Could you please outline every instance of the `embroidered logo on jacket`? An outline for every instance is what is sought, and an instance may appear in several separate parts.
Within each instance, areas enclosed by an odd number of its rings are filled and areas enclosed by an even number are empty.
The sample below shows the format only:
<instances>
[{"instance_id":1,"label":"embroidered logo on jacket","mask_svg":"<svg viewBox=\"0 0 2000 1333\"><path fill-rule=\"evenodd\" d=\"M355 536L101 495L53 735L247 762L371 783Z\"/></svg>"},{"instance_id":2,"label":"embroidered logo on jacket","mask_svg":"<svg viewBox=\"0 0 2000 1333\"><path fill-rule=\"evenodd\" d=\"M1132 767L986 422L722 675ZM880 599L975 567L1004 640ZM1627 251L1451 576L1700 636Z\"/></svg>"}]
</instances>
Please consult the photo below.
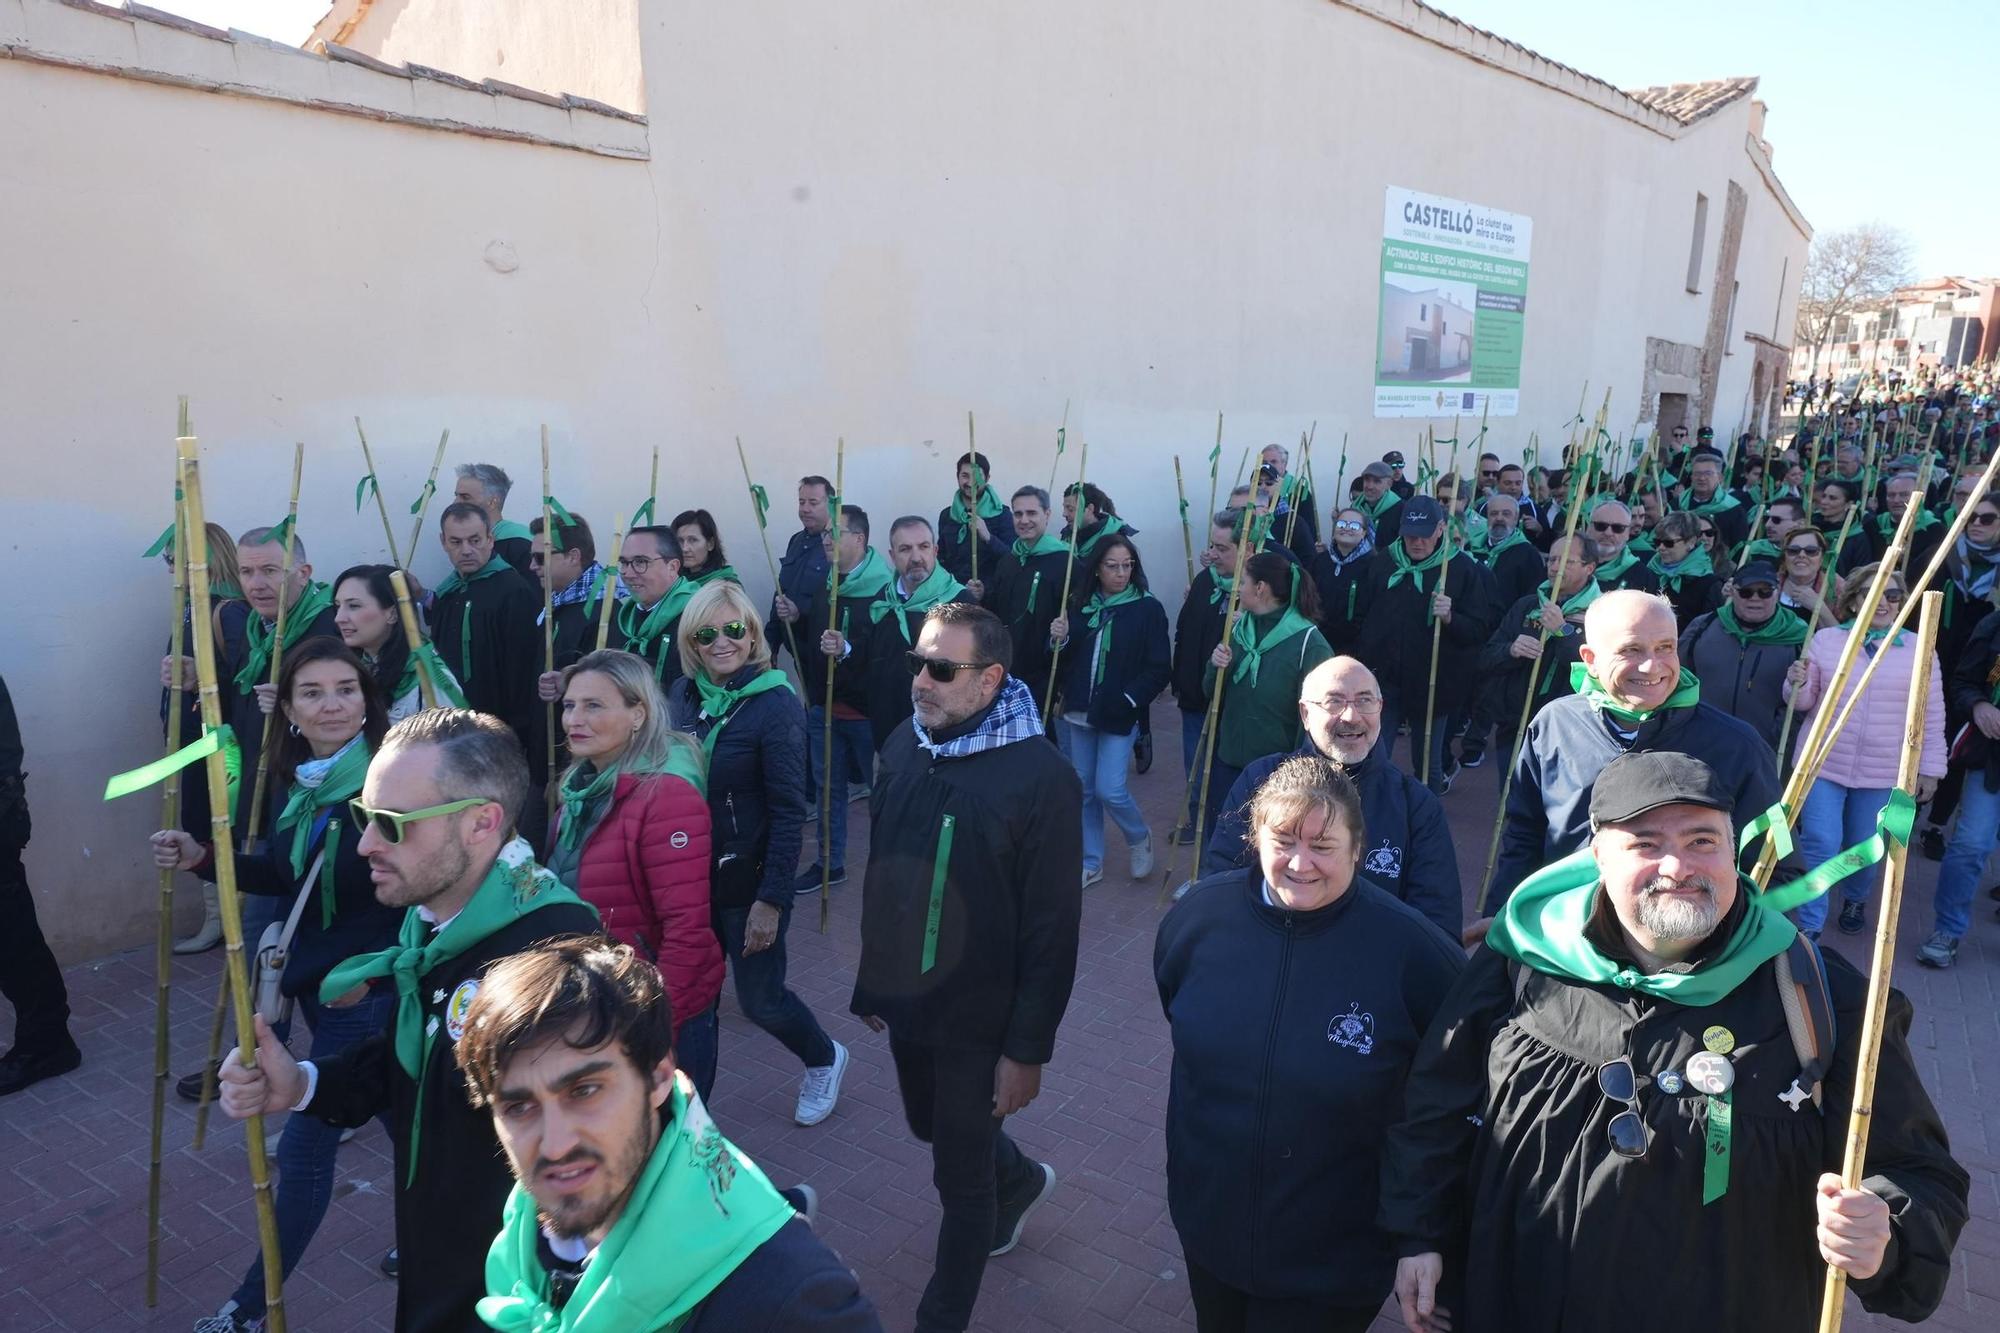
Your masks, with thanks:
<instances>
[{"instance_id":1,"label":"embroidered logo on jacket","mask_svg":"<svg viewBox=\"0 0 2000 1333\"><path fill-rule=\"evenodd\" d=\"M1383 878L1400 878L1403 860L1402 848L1392 846L1388 839L1384 839L1381 844L1368 853L1364 868L1372 876Z\"/></svg>"},{"instance_id":2,"label":"embroidered logo on jacket","mask_svg":"<svg viewBox=\"0 0 2000 1333\"><path fill-rule=\"evenodd\" d=\"M1329 1025L1327 1036L1331 1043L1351 1049L1360 1054L1371 1054L1374 1047L1375 1021L1372 1014L1359 1011L1358 1002L1351 1002L1348 1013L1335 1016Z\"/></svg>"}]
</instances>

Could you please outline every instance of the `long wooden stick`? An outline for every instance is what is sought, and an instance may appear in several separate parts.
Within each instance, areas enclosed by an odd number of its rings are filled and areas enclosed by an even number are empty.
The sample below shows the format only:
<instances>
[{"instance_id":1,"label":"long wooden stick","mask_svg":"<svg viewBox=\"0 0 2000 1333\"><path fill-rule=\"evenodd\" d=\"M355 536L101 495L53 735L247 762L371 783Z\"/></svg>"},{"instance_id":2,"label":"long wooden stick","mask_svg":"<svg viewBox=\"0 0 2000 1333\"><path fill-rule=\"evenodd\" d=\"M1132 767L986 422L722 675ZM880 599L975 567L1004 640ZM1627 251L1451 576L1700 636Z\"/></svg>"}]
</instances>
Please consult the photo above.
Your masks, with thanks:
<instances>
[{"instance_id":1,"label":"long wooden stick","mask_svg":"<svg viewBox=\"0 0 2000 1333\"><path fill-rule=\"evenodd\" d=\"M1188 506L1185 493L1181 461L1178 454L1174 454L1174 465L1181 523L1183 533L1188 582L1191 586L1196 576L1195 561L1192 548L1191 531L1187 511Z\"/></svg>"},{"instance_id":2,"label":"long wooden stick","mask_svg":"<svg viewBox=\"0 0 2000 1333\"><path fill-rule=\"evenodd\" d=\"M246 1067L255 1068L257 1042L248 990L239 897L236 885L225 758L219 747L205 761L211 812L214 867L225 941L225 969L229 977L238 1039L236 1058ZM176 440L181 465L195 655L204 727L218 731L224 724L218 682L219 671L210 612L208 554L197 442L191 435ZM245 1120L246 1142L260 1241L265 1286L267 1329L285 1333L282 1262L261 1114Z\"/></svg>"},{"instance_id":3,"label":"long wooden stick","mask_svg":"<svg viewBox=\"0 0 2000 1333\"><path fill-rule=\"evenodd\" d=\"M1421 780L1428 789L1434 739L1437 674L1441 653L1442 619L1432 616L1433 630L1426 695L1425 723ZM1458 447L1455 421L1451 458L1451 481L1445 506L1442 537L1443 560L1439 568L1439 578L1433 597L1444 592L1452 559L1453 513L1457 496L1458 480L1456 474ZM1573 502L1569 507L1574 510L1580 507Z\"/></svg>"},{"instance_id":4,"label":"long wooden stick","mask_svg":"<svg viewBox=\"0 0 2000 1333\"><path fill-rule=\"evenodd\" d=\"M971 459L970 465L973 475L974 495L968 516L968 530L970 538L970 578L973 583L979 582L979 550L981 541L978 529L979 523L978 507L983 498L986 481L978 461L973 411L969 409L967 413L968 437L968 453Z\"/></svg>"},{"instance_id":5,"label":"long wooden stick","mask_svg":"<svg viewBox=\"0 0 2000 1333\"><path fill-rule=\"evenodd\" d=\"M821 803L821 849L820 928L823 935L828 931L832 863L830 844L833 756L835 674L841 661L839 655L827 659L823 727L823 765ZM841 492L844 479L844 437L837 437L834 493L830 500L829 520L836 536L829 578L828 627L842 638L839 626L839 596L841 577L839 562L839 539L845 531L840 512L842 504Z\"/></svg>"},{"instance_id":6,"label":"long wooden stick","mask_svg":"<svg viewBox=\"0 0 2000 1333\"><path fill-rule=\"evenodd\" d=\"M289 614L292 603L291 578L294 567L296 526L303 460L303 445L296 443L279 594L279 609L272 632L268 682L274 696L281 676ZM275 736L279 710L275 703L263 718L260 747L243 844L245 854L252 854L261 841L262 816L270 767L270 752Z\"/></svg>"},{"instance_id":7,"label":"long wooden stick","mask_svg":"<svg viewBox=\"0 0 2000 1333\"><path fill-rule=\"evenodd\" d=\"M1211 490L1207 513L1210 520L1217 511L1217 490L1224 417L1222 412L1218 411L1216 429L1215 449L1211 459Z\"/></svg>"},{"instance_id":8,"label":"long wooden stick","mask_svg":"<svg viewBox=\"0 0 2000 1333\"><path fill-rule=\"evenodd\" d=\"M415 516L415 523L407 549L410 559L414 560L421 540L429 503L435 492L436 479L444 457L450 433L447 427L442 433L427 480L412 510ZM392 548L392 561L395 554Z\"/></svg>"},{"instance_id":9,"label":"long wooden stick","mask_svg":"<svg viewBox=\"0 0 2000 1333\"><path fill-rule=\"evenodd\" d=\"M784 594L779 575L779 568L771 548L764 506L759 500L756 487L751 475L741 437L737 434L735 442L748 493L774 587L779 594ZM798 645L790 621L784 621L782 626L795 663L801 662ZM608 616L600 630L600 639L608 626Z\"/></svg>"},{"instance_id":10,"label":"long wooden stick","mask_svg":"<svg viewBox=\"0 0 2000 1333\"><path fill-rule=\"evenodd\" d=\"M1892 837L1887 846L1877 925L1841 1178L1844 1187L1859 1188L1863 1179L1873 1111L1872 1105L1890 992L1908 847ZM1923 746L1929 686L1935 666L1935 646L1944 593L1924 592L1916 645L1917 657L1911 676L1905 714L1905 736L1896 786L1915 799ZM1838 1333L1843 1321L1846 1274L1840 1267L1828 1264L1819 1327L1820 1333Z\"/></svg>"},{"instance_id":11,"label":"long wooden stick","mask_svg":"<svg viewBox=\"0 0 2000 1333\"><path fill-rule=\"evenodd\" d=\"M547 553L542 562L542 584L544 595L544 672L551 674L555 672L553 597L553 554L560 546L560 534L555 525L551 501L549 432L545 422L540 431L543 531ZM546 774L552 779L556 772L556 705L553 700L544 704ZM559 784L549 780L545 797L549 812L553 818L559 797Z\"/></svg>"},{"instance_id":12,"label":"long wooden stick","mask_svg":"<svg viewBox=\"0 0 2000 1333\"><path fill-rule=\"evenodd\" d=\"M1214 688L1210 695L1202 737L1199 743L1199 782L1193 833L1193 863L1189 877L1190 881L1198 879L1204 848L1207 808L1214 756L1217 745L1222 698L1229 674L1229 667L1217 668ZM1237 514L1238 532L1235 569L1223 623L1221 646L1230 645L1239 611L1241 591L1247 577L1248 539L1254 520L1255 504L1245 504ZM1171 881L1175 858L1170 858L1163 886ZM1294 570L1293 578L1303 577L1303 570Z\"/></svg>"},{"instance_id":13,"label":"long wooden stick","mask_svg":"<svg viewBox=\"0 0 2000 1333\"><path fill-rule=\"evenodd\" d=\"M359 417L354 420L360 442L368 475L373 480L372 484L385 535L390 564L401 568L404 562L398 551L390 518L372 457L372 453Z\"/></svg>"},{"instance_id":14,"label":"long wooden stick","mask_svg":"<svg viewBox=\"0 0 2000 1333\"><path fill-rule=\"evenodd\" d=\"M197 1112L192 1144L196 1151L204 1149L210 1108L217 1094L217 1072L221 1056L221 1045L228 1017L231 992L229 972L225 969L220 979L213 1009L206 1053L202 1066L203 1081L198 1097Z\"/></svg>"},{"instance_id":15,"label":"long wooden stick","mask_svg":"<svg viewBox=\"0 0 2000 1333\"><path fill-rule=\"evenodd\" d=\"M1087 461L1088 441L1086 437L1080 444L1079 466L1075 488L1074 516L1071 523L1062 592L1058 605L1060 613L1066 617L1069 613L1068 603L1078 543L1087 501L1084 489ZM1044 729L1049 726L1062 645L1055 645L1051 647L1049 673L1041 713Z\"/></svg>"},{"instance_id":16,"label":"long wooden stick","mask_svg":"<svg viewBox=\"0 0 2000 1333\"><path fill-rule=\"evenodd\" d=\"M170 1051L170 992L172 961L172 924L175 871L163 867L158 873L158 915L156 937L155 1067L152 1094L148 1197L146 1304L149 1309L157 1307L162 1167L162 1143ZM180 678L185 650L188 552L177 454L174 517L175 526L170 659L174 664L175 684L169 695L166 725L166 754L171 755L181 749L186 681ZM176 829L180 822L180 778L178 769L164 780L160 829ZM184 396L179 399L179 435L189 435L188 399Z\"/></svg>"},{"instance_id":17,"label":"long wooden stick","mask_svg":"<svg viewBox=\"0 0 2000 1333\"><path fill-rule=\"evenodd\" d=\"M405 635L406 647L415 665L423 708L428 710L439 707L437 686L424 659L418 655L418 650L425 642L423 632L416 615L405 572L400 568L392 570L389 576L396 597L400 621Z\"/></svg>"},{"instance_id":18,"label":"long wooden stick","mask_svg":"<svg viewBox=\"0 0 2000 1333\"><path fill-rule=\"evenodd\" d=\"M1312 429L1302 435L1300 471L1295 476L1294 493L1289 511L1284 537L1284 544L1287 549L1291 549L1299 513L1298 501L1303 487L1304 469L1309 462L1312 436L1316 428L1316 419L1312 424Z\"/></svg>"},{"instance_id":19,"label":"long wooden stick","mask_svg":"<svg viewBox=\"0 0 2000 1333\"><path fill-rule=\"evenodd\" d=\"M602 596L595 646L600 651L606 648L613 621L619 575L618 571L625 531L625 515L614 515L614 528L611 549L611 558ZM797 650L794 645L793 652L796 660Z\"/></svg>"}]
</instances>

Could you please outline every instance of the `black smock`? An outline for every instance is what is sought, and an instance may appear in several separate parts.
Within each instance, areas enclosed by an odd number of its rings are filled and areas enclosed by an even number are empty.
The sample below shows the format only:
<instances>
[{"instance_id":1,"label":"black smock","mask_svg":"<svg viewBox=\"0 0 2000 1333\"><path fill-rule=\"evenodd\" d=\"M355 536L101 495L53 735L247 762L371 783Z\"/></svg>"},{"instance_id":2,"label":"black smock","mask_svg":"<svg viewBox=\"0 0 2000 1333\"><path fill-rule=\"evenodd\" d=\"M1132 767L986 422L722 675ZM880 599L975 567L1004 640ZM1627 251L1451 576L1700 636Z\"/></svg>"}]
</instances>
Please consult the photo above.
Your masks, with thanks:
<instances>
[{"instance_id":1,"label":"black smock","mask_svg":"<svg viewBox=\"0 0 2000 1333\"><path fill-rule=\"evenodd\" d=\"M543 604L542 587L509 568L473 580L435 598L432 614L432 642L458 681L470 708L498 717L514 731L532 761L539 762L543 706L536 687L544 665L543 633L538 620Z\"/></svg>"}]
</instances>

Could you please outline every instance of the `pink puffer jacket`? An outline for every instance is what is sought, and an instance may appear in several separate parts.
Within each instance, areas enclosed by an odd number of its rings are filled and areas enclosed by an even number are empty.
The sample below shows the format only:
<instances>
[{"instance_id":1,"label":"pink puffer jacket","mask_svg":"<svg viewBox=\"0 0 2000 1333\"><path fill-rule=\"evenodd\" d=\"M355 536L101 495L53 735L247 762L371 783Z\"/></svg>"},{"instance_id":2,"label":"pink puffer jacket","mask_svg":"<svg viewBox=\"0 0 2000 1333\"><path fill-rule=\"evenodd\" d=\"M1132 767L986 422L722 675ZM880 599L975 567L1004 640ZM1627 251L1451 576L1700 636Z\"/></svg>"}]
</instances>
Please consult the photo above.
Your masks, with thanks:
<instances>
[{"instance_id":1,"label":"pink puffer jacket","mask_svg":"<svg viewBox=\"0 0 2000 1333\"><path fill-rule=\"evenodd\" d=\"M1849 789L1880 789L1894 786L1904 745L1904 725L1910 681L1917 659L1915 632L1905 630L1900 644L1876 650L1887 655L1868 684L1866 697L1855 707L1835 741L1820 776ZM1795 759L1801 738L1811 729L1813 711L1836 669L1848 634L1845 628L1827 628L1814 634L1804 658L1808 680L1792 701L1802 715L1794 720L1792 749ZM1941 672L1934 658L1929 683L1919 775L1941 779L1947 764ZM1858 656L1834 714L1836 719L1869 661Z\"/></svg>"}]
</instances>

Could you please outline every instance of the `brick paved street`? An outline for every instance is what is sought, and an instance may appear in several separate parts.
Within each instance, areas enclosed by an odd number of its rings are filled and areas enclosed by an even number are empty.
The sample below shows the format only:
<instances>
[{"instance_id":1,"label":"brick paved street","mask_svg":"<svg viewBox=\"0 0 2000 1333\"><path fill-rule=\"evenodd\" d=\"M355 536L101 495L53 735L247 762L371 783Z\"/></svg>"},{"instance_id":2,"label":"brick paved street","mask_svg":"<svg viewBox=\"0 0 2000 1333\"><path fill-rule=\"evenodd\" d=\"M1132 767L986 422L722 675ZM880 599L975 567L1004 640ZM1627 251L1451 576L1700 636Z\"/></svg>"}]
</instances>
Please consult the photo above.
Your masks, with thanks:
<instances>
[{"instance_id":1,"label":"brick paved street","mask_svg":"<svg viewBox=\"0 0 2000 1333\"><path fill-rule=\"evenodd\" d=\"M192 1150L193 1108L170 1098L167 1123L161 1293L157 1310L144 1310L145 1214L153 997L151 951L143 949L68 971L84 1068L0 1104L0 1331L184 1328L224 1300L251 1257L254 1225L240 1132L217 1116L206 1151ZM1149 970L1159 879L1136 885L1115 873L1087 896L1078 984L1039 1100L1010 1125L1027 1151L1054 1163L1062 1183L1017 1250L989 1267L975 1328L1009 1331L1169 1330L1193 1327L1177 1243L1164 1206L1163 1108L1170 1055ZM855 1055L835 1117L813 1130L790 1123L797 1070L778 1044L749 1026L726 998L721 1068L713 1108L724 1129L780 1183L808 1180L822 1193L820 1232L857 1269L891 1329L908 1329L929 1265L937 1215L926 1153L905 1133L884 1043L846 1014L866 832L859 822L853 880L836 893L830 935L818 935L815 908L803 908L790 933L793 984ZM1897 976L1917 1007L1912 1043L1960 1158L1972 1173L1974 1219L1961 1244L1953 1286L1932 1328L1988 1333L2000 1326L2000 976L2000 930L1982 897L1956 970L1928 973L1905 961L1927 932L1935 864L1914 857ZM342 1150L337 1195L325 1223L285 1293L294 1329L387 1329L393 1293L375 1266L389 1242L391 1181L383 1136L372 1126ZM174 979L174 1072L196 1067L221 958L218 952L179 962ZM1494 806L1497 773L1492 765L1462 776L1448 803L1468 886L1478 877ZM1161 762L1136 784L1157 833L1166 832L1180 787L1177 715L1163 702L1154 712ZM1866 944L1839 937L1833 946L1860 961ZM1887 1327L1852 1308L1849 1328ZM1659 1299L1658 1283L1633 1297Z\"/></svg>"}]
</instances>

